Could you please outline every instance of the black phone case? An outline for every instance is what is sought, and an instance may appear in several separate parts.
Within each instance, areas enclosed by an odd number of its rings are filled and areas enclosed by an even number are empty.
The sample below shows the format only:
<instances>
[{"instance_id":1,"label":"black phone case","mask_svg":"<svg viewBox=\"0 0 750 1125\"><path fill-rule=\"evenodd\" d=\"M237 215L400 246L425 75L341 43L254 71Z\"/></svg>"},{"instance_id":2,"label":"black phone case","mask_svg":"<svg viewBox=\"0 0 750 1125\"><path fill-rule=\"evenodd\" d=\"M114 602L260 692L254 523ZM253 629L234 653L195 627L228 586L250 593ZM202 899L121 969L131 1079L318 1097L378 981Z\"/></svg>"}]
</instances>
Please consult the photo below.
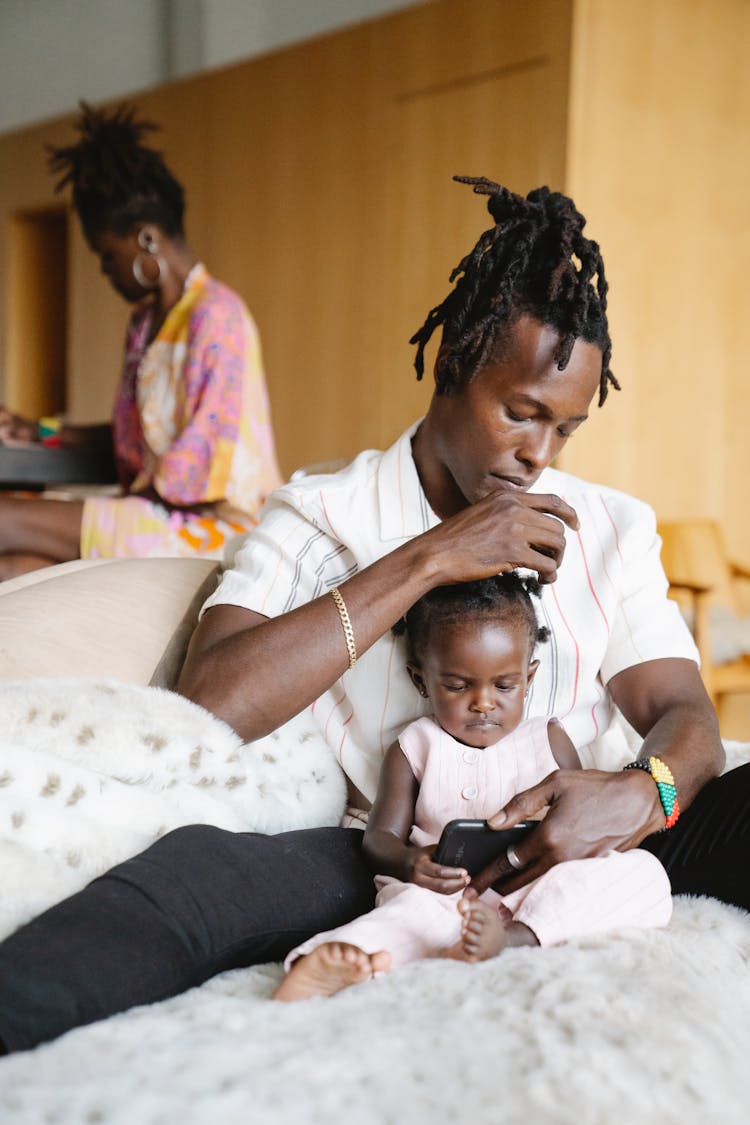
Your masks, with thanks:
<instances>
[{"instance_id":1,"label":"black phone case","mask_svg":"<svg viewBox=\"0 0 750 1125\"><path fill-rule=\"evenodd\" d=\"M504 853L509 845L519 842L537 825L538 821L524 821L511 828L492 830L484 820L452 820L445 825L433 857L434 862L444 865L465 868L472 877L478 873L499 855Z\"/></svg>"}]
</instances>

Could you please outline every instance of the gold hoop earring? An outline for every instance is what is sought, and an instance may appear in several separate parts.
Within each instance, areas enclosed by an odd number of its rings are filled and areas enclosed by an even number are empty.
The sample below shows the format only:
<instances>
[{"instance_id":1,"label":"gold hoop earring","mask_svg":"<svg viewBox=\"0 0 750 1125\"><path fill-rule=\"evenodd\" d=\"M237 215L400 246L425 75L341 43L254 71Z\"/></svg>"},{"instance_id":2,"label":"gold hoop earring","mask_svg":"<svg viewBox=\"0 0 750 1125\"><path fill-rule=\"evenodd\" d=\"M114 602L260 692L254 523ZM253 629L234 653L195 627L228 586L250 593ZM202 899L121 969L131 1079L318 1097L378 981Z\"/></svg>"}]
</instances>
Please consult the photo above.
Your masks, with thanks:
<instances>
[{"instance_id":1,"label":"gold hoop earring","mask_svg":"<svg viewBox=\"0 0 750 1125\"><path fill-rule=\"evenodd\" d=\"M134 278L141 288L148 290L154 290L160 287L166 277L168 269L165 259L160 255L157 241L146 229L139 231L136 240L144 253L139 252L134 259L131 267ZM147 255L156 263L158 272L155 279L149 279L144 270L142 260Z\"/></svg>"}]
</instances>

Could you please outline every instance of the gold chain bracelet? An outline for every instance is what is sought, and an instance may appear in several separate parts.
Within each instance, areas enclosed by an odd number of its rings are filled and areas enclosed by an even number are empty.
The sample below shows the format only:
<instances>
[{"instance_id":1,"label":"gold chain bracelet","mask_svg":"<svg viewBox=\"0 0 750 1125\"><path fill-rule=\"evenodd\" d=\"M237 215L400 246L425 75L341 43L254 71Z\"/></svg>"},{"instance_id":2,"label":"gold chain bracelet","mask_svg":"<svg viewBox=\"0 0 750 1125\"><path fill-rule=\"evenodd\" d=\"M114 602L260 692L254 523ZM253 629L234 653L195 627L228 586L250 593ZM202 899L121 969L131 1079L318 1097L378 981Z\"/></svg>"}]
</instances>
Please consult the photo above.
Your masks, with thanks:
<instances>
[{"instance_id":1,"label":"gold chain bracelet","mask_svg":"<svg viewBox=\"0 0 750 1125\"><path fill-rule=\"evenodd\" d=\"M333 599L339 614L344 634L349 657L349 669L353 669L357 662L357 652L355 639L352 625L345 602L337 587L334 587L329 591Z\"/></svg>"}]
</instances>

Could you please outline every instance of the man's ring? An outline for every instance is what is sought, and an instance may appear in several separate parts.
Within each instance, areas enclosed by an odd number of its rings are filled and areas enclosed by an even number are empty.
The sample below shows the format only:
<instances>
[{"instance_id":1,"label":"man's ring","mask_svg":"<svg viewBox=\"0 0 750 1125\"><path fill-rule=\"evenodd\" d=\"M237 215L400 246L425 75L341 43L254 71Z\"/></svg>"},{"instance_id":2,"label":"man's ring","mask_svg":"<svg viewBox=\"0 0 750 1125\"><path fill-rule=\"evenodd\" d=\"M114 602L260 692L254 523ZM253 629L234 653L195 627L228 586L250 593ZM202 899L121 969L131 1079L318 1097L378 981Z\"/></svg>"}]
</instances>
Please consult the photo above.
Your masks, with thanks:
<instances>
[{"instance_id":1,"label":"man's ring","mask_svg":"<svg viewBox=\"0 0 750 1125\"><path fill-rule=\"evenodd\" d=\"M521 861L512 845L509 845L506 850L506 857L511 866L516 870L522 870L526 865Z\"/></svg>"}]
</instances>

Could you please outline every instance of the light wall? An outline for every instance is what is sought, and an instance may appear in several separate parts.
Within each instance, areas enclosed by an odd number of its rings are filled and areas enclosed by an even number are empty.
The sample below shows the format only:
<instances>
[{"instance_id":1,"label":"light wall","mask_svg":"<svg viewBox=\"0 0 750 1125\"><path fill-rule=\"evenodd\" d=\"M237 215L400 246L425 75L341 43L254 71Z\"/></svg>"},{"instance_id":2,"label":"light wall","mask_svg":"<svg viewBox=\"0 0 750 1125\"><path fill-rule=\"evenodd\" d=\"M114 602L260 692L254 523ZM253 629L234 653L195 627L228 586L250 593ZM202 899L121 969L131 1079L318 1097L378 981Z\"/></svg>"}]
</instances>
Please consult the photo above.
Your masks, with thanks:
<instances>
[{"instance_id":1,"label":"light wall","mask_svg":"<svg viewBox=\"0 0 750 1125\"><path fill-rule=\"evenodd\" d=\"M603 248L611 287L611 325L614 344L613 368L623 387L581 431L565 455L565 467L638 495L653 504L662 520L703 515L720 519L733 554L750 561L750 389L745 325L748 317L747 263L750 259L750 66L750 4L743 0L576 0L567 183Z\"/></svg>"},{"instance_id":2,"label":"light wall","mask_svg":"<svg viewBox=\"0 0 750 1125\"><path fill-rule=\"evenodd\" d=\"M171 80L232 63L406 6L417 0L0 0L0 133L39 122L73 110L81 97L93 102L130 95Z\"/></svg>"}]
</instances>

